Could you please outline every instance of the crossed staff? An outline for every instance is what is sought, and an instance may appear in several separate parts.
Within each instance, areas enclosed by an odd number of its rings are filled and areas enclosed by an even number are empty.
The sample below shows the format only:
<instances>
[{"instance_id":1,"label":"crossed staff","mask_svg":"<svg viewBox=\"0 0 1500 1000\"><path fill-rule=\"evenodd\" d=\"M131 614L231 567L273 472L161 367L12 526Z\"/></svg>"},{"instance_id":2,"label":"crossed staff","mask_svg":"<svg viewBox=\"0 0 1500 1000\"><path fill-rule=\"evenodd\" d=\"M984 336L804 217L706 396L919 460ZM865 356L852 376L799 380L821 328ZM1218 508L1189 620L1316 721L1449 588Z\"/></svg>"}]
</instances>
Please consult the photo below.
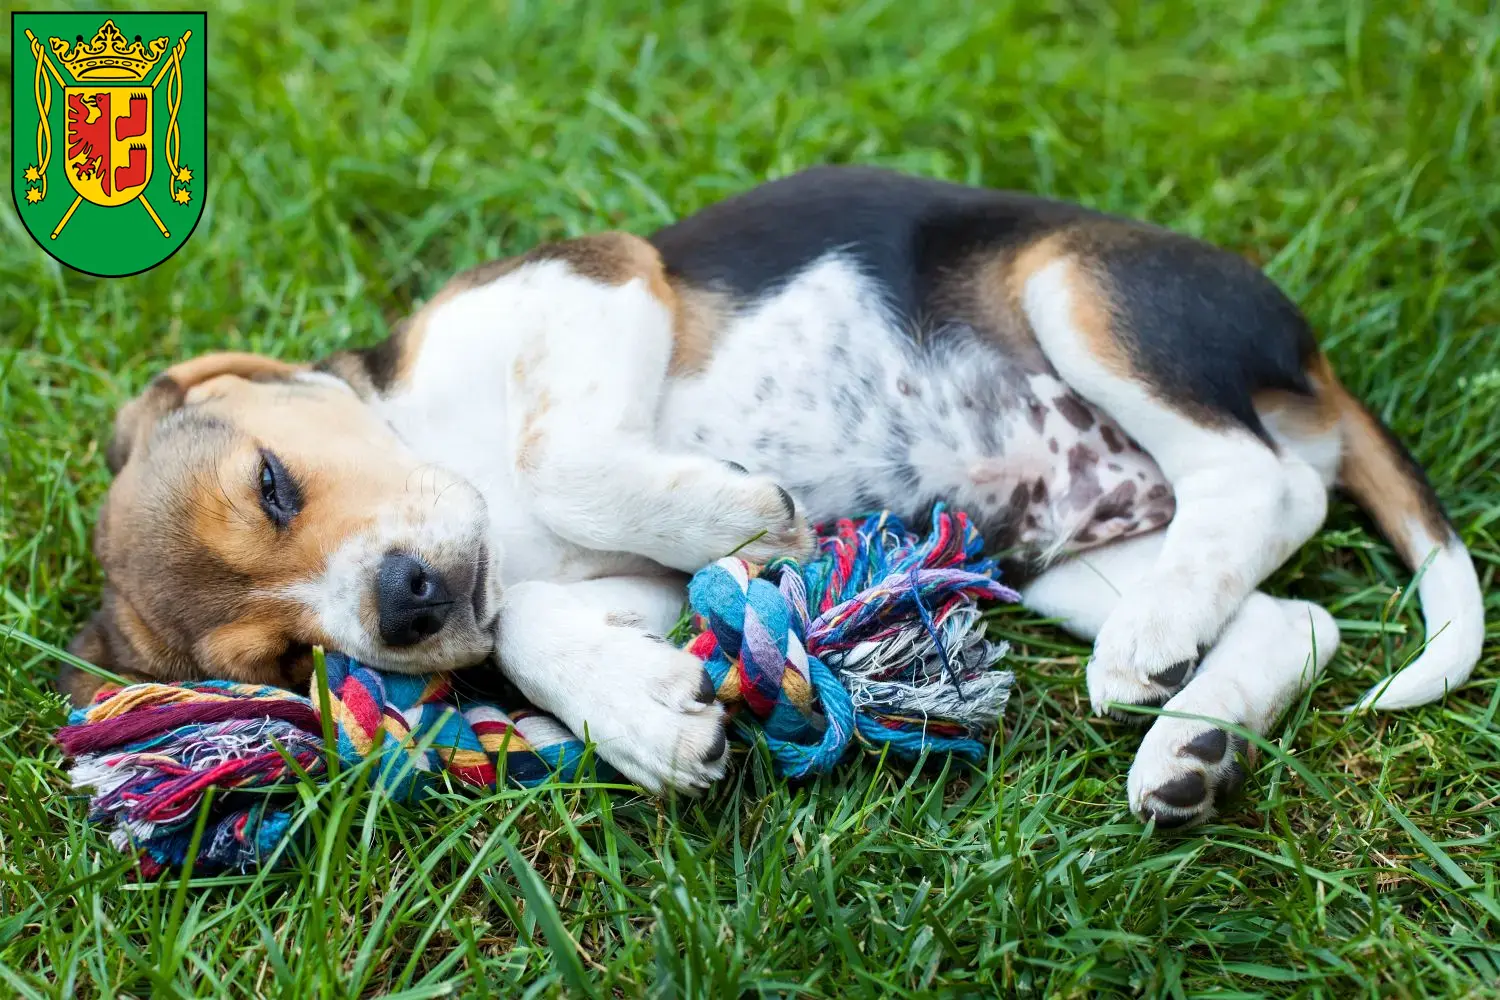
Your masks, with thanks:
<instances>
[{"instance_id":1,"label":"crossed staff","mask_svg":"<svg viewBox=\"0 0 1500 1000\"><path fill-rule=\"evenodd\" d=\"M148 89L154 89L173 66L179 65L192 30L186 30L174 49L172 55L162 66ZM25 33L40 64L45 65L60 88L66 89L66 85L60 74L52 64L39 39L35 37L30 29L25 29ZM136 196L165 239L171 235L145 196L144 189ZM50 239L56 239L71 219L75 211L84 199L82 195L78 195L50 235ZM48 130L48 145L50 151L50 130L47 124L46 111L44 110L39 127ZM171 108L173 121L170 129L175 130L176 105ZM176 174L175 166L169 162L168 167ZM46 110L50 110L50 100L48 100ZM181 103L179 91L176 102Z\"/></svg>"}]
</instances>

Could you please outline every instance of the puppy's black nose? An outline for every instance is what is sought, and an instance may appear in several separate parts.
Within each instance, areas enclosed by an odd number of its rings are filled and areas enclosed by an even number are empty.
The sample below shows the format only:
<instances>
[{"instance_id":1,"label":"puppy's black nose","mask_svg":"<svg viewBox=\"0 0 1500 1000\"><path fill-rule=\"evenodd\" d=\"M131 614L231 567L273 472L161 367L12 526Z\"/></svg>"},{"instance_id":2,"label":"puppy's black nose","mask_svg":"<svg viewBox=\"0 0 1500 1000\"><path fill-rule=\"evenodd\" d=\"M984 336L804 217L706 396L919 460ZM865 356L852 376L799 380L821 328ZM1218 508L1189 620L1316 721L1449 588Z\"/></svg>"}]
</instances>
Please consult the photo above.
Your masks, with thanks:
<instances>
[{"instance_id":1,"label":"puppy's black nose","mask_svg":"<svg viewBox=\"0 0 1500 1000\"><path fill-rule=\"evenodd\" d=\"M388 645L394 647L410 646L439 632L443 626L453 603L450 593L441 578L420 559L406 553L390 553L381 561L377 581L377 603L381 638Z\"/></svg>"}]
</instances>

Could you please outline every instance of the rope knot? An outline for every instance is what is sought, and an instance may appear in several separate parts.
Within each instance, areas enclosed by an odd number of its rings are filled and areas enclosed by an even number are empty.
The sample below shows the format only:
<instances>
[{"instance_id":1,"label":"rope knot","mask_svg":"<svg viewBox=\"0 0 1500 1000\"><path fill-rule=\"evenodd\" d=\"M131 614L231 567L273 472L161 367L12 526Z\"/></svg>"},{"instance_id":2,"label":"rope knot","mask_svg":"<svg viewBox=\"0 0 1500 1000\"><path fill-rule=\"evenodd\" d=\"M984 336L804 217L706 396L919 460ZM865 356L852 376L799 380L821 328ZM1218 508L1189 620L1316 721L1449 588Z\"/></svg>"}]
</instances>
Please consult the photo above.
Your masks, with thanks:
<instances>
[{"instance_id":1,"label":"rope knot","mask_svg":"<svg viewBox=\"0 0 1500 1000\"><path fill-rule=\"evenodd\" d=\"M927 540L918 540L895 515L880 514L860 522L842 519L820 543L820 556L804 565L788 558L763 567L730 556L697 573L688 588L697 634L687 647L702 659L721 701L729 705L743 734L762 733L780 769L791 778L828 771L842 758L853 740L910 757L932 748L976 760L984 754L980 738L992 731L1008 698L1014 675L993 668L1006 649L983 638L977 599L1015 601L1019 595L996 582L997 567L982 556L982 539L966 517L937 506Z\"/></svg>"}]
</instances>

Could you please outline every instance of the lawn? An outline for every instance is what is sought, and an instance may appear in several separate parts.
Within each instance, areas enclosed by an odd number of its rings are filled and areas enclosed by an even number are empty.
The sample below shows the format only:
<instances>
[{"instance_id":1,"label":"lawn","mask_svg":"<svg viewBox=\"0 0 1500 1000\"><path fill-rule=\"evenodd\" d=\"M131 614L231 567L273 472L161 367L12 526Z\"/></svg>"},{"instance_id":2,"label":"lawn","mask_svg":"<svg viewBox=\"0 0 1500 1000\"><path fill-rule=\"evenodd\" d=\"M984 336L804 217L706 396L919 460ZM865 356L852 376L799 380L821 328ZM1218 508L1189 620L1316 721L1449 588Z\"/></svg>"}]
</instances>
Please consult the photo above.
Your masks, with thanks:
<instances>
[{"instance_id":1,"label":"lawn","mask_svg":"<svg viewBox=\"0 0 1500 1000\"><path fill-rule=\"evenodd\" d=\"M831 779L789 788L752 752L706 800L671 803L589 785L442 798L413 810L339 786L305 809L316 850L292 868L257 875L144 883L89 824L47 737L65 716L35 642L65 645L100 588L88 533L107 480L102 454L113 410L171 360L225 346L303 359L373 340L456 269L548 239L616 226L642 233L760 180L819 162L863 162L1054 195L1173 226L1255 258L1304 306L1345 381L1394 427L1428 469L1491 589L1500 565L1500 41L1500 15L1485 0L1126 0L663 3L299 3L242 0L210 10L208 207L196 235L164 266L131 279L93 279L56 266L5 209L0 255L0 626L0 890L0 992L20 996L440 996L599 995L1492 996L1500 980L1500 689L1493 640L1474 683L1442 704L1385 718L1349 717L1336 711L1417 651L1422 628L1393 552L1345 502L1270 587L1327 604L1346 638L1326 677L1271 734L1243 798L1217 823L1182 835L1148 834L1123 805L1135 730L1088 718L1081 647L1017 609L996 613L993 630L1012 639L1020 690L987 766L962 776L859 760Z\"/></svg>"}]
</instances>

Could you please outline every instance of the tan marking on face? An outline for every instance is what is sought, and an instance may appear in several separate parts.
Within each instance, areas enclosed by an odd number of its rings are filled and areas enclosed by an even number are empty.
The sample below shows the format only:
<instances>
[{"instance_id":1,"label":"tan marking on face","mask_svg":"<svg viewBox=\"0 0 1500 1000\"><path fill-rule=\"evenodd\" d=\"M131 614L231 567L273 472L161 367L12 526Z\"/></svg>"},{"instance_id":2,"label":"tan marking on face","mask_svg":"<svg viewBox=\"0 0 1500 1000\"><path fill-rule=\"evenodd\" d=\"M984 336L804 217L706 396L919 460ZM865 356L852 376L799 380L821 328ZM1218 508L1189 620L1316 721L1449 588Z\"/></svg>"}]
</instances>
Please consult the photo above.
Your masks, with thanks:
<instances>
[{"instance_id":1,"label":"tan marking on face","mask_svg":"<svg viewBox=\"0 0 1500 1000\"><path fill-rule=\"evenodd\" d=\"M459 560L478 542L484 507L454 506L451 477L411 455L381 419L345 387L308 379L265 381L213 373L178 394L179 408L167 411L142 432L107 496L95 545L109 581L103 609L77 641L102 667L121 667L169 681L205 676L275 684L306 675L307 646L335 646L314 605L301 595L318 584L333 555L349 543L378 560L391 529L421 531L442 499L459 527L427 542L439 545L450 536ZM301 506L288 524L280 526L261 507L259 476L266 452L273 453L295 485ZM373 603L373 588L358 580L353 596L368 634L379 628L367 620L363 603ZM471 621L459 643L469 643L477 626ZM470 581L476 579L472 565L461 564Z\"/></svg>"},{"instance_id":2,"label":"tan marking on face","mask_svg":"<svg viewBox=\"0 0 1500 1000\"><path fill-rule=\"evenodd\" d=\"M246 503L258 503L254 488L263 450L273 452L297 481L303 504L290 530L279 531L265 517L248 517L249 524L225 518L208 503L196 506L195 531L235 571L247 574L259 588L269 590L312 578L343 542L375 524L387 499L408 493L414 461L391 460L392 435L356 398L339 390L253 384L238 380L214 380L189 393L189 402L200 402L205 414L222 418L239 432L235 445L221 456L215 476L217 484L243 484Z\"/></svg>"},{"instance_id":3,"label":"tan marking on face","mask_svg":"<svg viewBox=\"0 0 1500 1000\"><path fill-rule=\"evenodd\" d=\"M172 366L152 381L145 391L122 407L115 420L113 438L107 450L107 460L110 470L117 473L125 466L133 450L139 446L161 417L180 406L187 390L219 375L235 374L245 378L281 377L289 376L306 367L277 359L241 352L214 352Z\"/></svg>"},{"instance_id":4,"label":"tan marking on face","mask_svg":"<svg viewBox=\"0 0 1500 1000\"><path fill-rule=\"evenodd\" d=\"M332 645L326 638L318 636L316 626L301 609L287 606L262 608L255 613L213 629L194 645L198 663L212 664L217 676L247 683L293 686L307 675L301 667L311 662L310 645ZM288 642L289 635L297 635L311 641Z\"/></svg>"},{"instance_id":5,"label":"tan marking on face","mask_svg":"<svg viewBox=\"0 0 1500 1000\"><path fill-rule=\"evenodd\" d=\"M166 644L136 607L132 598L117 593L113 609L114 623L118 636L135 655L140 665L150 665L152 675L168 680L185 680L193 676L191 659Z\"/></svg>"}]
</instances>

